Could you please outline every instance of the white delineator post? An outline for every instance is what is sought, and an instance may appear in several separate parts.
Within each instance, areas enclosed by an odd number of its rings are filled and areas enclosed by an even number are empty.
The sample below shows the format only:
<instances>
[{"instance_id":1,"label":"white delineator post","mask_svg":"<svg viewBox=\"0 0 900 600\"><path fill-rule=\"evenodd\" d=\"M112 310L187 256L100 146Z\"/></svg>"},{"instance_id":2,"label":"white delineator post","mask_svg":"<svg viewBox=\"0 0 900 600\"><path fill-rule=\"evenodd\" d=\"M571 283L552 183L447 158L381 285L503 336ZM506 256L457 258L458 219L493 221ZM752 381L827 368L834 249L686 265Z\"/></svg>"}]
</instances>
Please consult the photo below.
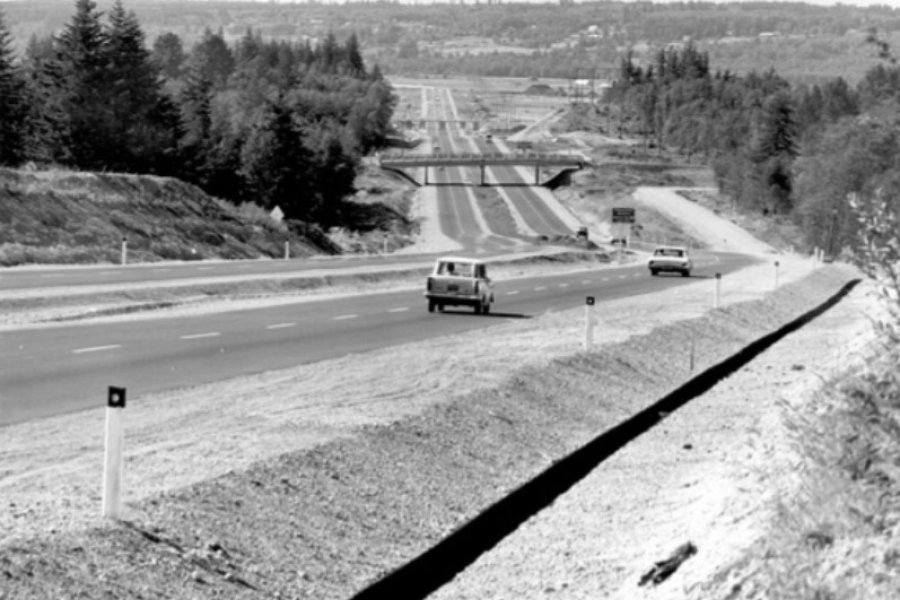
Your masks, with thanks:
<instances>
[{"instance_id":1,"label":"white delineator post","mask_svg":"<svg viewBox=\"0 0 900 600\"><path fill-rule=\"evenodd\" d=\"M121 244L121 256L120 260L122 266L127 264L127 238L123 236Z\"/></svg>"},{"instance_id":2,"label":"white delineator post","mask_svg":"<svg viewBox=\"0 0 900 600\"><path fill-rule=\"evenodd\" d=\"M105 447L102 504L102 516L106 518L117 519L121 517L121 498L123 475L123 444L124 440L123 429L123 416L125 405L126 389L110 386L108 392L108 401L106 413Z\"/></svg>"},{"instance_id":3,"label":"white delineator post","mask_svg":"<svg viewBox=\"0 0 900 600\"><path fill-rule=\"evenodd\" d=\"M721 273L715 273L715 284L714 301L713 308L718 309L720 305L721 281Z\"/></svg>"},{"instance_id":4,"label":"white delineator post","mask_svg":"<svg viewBox=\"0 0 900 600\"><path fill-rule=\"evenodd\" d=\"M777 289L779 284L779 268L780 264L779 261L775 261L774 264L774 289Z\"/></svg>"},{"instance_id":5,"label":"white delineator post","mask_svg":"<svg viewBox=\"0 0 900 600\"><path fill-rule=\"evenodd\" d=\"M383 238L383 253L386 254L388 253L388 237L387 233L384 233Z\"/></svg>"},{"instance_id":6,"label":"white delineator post","mask_svg":"<svg viewBox=\"0 0 900 600\"><path fill-rule=\"evenodd\" d=\"M290 242L286 240L284 243L284 260L289 260L290 258Z\"/></svg>"},{"instance_id":7,"label":"white delineator post","mask_svg":"<svg viewBox=\"0 0 900 600\"><path fill-rule=\"evenodd\" d=\"M593 315L594 303L594 297L590 296L586 297L585 314L585 331L584 350L590 350L593 343L594 313Z\"/></svg>"}]
</instances>

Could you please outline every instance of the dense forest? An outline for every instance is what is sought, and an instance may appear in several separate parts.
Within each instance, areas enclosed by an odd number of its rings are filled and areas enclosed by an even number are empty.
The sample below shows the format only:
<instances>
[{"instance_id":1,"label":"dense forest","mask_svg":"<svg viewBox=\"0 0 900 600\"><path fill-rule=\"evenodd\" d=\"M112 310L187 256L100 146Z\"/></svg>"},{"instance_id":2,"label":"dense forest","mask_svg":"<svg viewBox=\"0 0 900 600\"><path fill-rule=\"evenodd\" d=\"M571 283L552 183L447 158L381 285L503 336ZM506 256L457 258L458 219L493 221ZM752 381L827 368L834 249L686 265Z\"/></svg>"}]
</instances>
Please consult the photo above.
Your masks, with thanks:
<instances>
[{"instance_id":1,"label":"dense forest","mask_svg":"<svg viewBox=\"0 0 900 600\"><path fill-rule=\"evenodd\" d=\"M279 206L288 218L329 226L340 219L341 202L351 191L359 157L383 143L397 99L377 67L367 69L356 37L350 34L342 44L330 33L318 43L265 40L249 28L241 39L229 46L220 33L207 29L189 50L175 33L161 34L148 49L139 19L118 0L105 15L92 0L76 0L74 14L58 35L31 38L21 60L17 60L9 28L0 12L0 165L20 165L28 161L57 164L81 169L170 175L195 183L212 194L237 202L251 200L268 208Z\"/></svg>"},{"instance_id":2,"label":"dense forest","mask_svg":"<svg viewBox=\"0 0 900 600\"><path fill-rule=\"evenodd\" d=\"M866 72L855 87L838 77L821 85L791 84L772 70L740 76L712 69L708 55L691 45L659 51L654 63L641 68L628 55L622 60L619 75L606 98L632 114L649 145L675 147L688 156L701 154L714 170L720 189L729 194L742 209L791 218L800 224L809 245L821 248L833 255L859 239L860 216L875 204L897 213L900 188L900 69L888 43L873 37L870 41L884 61Z\"/></svg>"}]
</instances>

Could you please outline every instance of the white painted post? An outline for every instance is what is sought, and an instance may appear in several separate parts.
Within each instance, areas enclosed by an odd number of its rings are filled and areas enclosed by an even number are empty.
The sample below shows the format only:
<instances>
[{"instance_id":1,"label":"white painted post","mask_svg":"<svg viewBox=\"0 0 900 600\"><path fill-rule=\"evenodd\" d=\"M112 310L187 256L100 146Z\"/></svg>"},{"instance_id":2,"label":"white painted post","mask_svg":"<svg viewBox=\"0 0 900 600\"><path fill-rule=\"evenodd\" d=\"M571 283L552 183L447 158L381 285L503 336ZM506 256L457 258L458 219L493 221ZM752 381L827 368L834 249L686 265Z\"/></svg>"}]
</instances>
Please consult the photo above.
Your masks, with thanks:
<instances>
[{"instance_id":1,"label":"white painted post","mask_svg":"<svg viewBox=\"0 0 900 600\"><path fill-rule=\"evenodd\" d=\"M780 264L779 261L775 261L774 264L774 289L777 289L779 284L779 268Z\"/></svg>"},{"instance_id":2,"label":"white painted post","mask_svg":"<svg viewBox=\"0 0 900 600\"><path fill-rule=\"evenodd\" d=\"M117 519L121 517L121 498L123 475L123 414L125 406L126 389L110 386L108 390L108 401L106 415L103 491L102 500L102 514L104 518Z\"/></svg>"},{"instance_id":3,"label":"white painted post","mask_svg":"<svg viewBox=\"0 0 900 600\"><path fill-rule=\"evenodd\" d=\"M384 232L383 237L383 253L386 254L388 253L388 234Z\"/></svg>"},{"instance_id":4,"label":"white painted post","mask_svg":"<svg viewBox=\"0 0 900 600\"><path fill-rule=\"evenodd\" d=\"M720 305L721 281L721 273L715 273L715 285L714 304L714 308L718 309Z\"/></svg>"},{"instance_id":5,"label":"white painted post","mask_svg":"<svg viewBox=\"0 0 900 600\"><path fill-rule=\"evenodd\" d=\"M593 342L594 319L593 310L595 300L593 296L586 297L585 314L585 332L584 349L589 350L591 349Z\"/></svg>"},{"instance_id":6,"label":"white painted post","mask_svg":"<svg viewBox=\"0 0 900 600\"><path fill-rule=\"evenodd\" d=\"M290 243L287 239L284 243L284 260L289 260L290 258Z\"/></svg>"},{"instance_id":7,"label":"white painted post","mask_svg":"<svg viewBox=\"0 0 900 600\"><path fill-rule=\"evenodd\" d=\"M123 236L121 246L121 260L120 258L121 265L127 265L127 238Z\"/></svg>"}]
</instances>

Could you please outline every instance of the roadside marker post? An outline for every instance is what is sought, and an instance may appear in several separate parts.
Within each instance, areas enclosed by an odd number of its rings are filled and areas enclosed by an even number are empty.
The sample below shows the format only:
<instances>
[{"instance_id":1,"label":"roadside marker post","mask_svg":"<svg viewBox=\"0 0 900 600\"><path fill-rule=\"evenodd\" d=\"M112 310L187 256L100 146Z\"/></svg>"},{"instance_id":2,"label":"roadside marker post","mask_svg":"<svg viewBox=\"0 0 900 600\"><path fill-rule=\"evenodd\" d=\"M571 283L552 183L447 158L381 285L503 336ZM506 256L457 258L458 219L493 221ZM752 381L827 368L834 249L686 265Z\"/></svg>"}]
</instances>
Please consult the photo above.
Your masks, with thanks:
<instances>
[{"instance_id":1,"label":"roadside marker post","mask_svg":"<svg viewBox=\"0 0 900 600\"><path fill-rule=\"evenodd\" d=\"M718 309L720 304L721 284L721 273L716 273L715 276L714 308Z\"/></svg>"},{"instance_id":2,"label":"roadside marker post","mask_svg":"<svg viewBox=\"0 0 900 600\"><path fill-rule=\"evenodd\" d=\"M779 261L775 261L774 264L774 289L777 289L779 284L779 268L780 264Z\"/></svg>"},{"instance_id":3,"label":"roadside marker post","mask_svg":"<svg viewBox=\"0 0 900 600\"><path fill-rule=\"evenodd\" d=\"M287 239L284 243L284 260L289 260L290 258L290 243Z\"/></svg>"},{"instance_id":4,"label":"roadside marker post","mask_svg":"<svg viewBox=\"0 0 900 600\"><path fill-rule=\"evenodd\" d=\"M586 296L585 315L585 333L584 350L590 350L593 343L594 316L593 311L595 300L593 296Z\"/></svg>"},{"instance_id":5,"label":"roadside marker post","mask_svg":"<svg viewBox=\"0 0 900 600\"><path fill-rule=\"evenodd\" d=\"M387 233L383 233L383 254L387 254L388 252L388 237Z\"/></svg>"},{"instance_id":6,"label":"roadside marker post","mask_svg":"<svg viewBox=\"0 0 900 600\"><path fill-rule=\"evenodd\" d=\"M108 390L108 397L106 413L104 468L102 504L102 516L106 518L117 519L121 517L121 496L123 476L123 415L125 406L126 392L125 388L110 386Z\"/></svg>"},{"instance_id":7,"label":"roadside marker post","mask_svg":"<svg viewBox=\"0 0 900 600\"><path fill-rule=\"evenodd\" d=\"M121 265L127 265L127 238L123 235L121 245L121 257L120 261Z\"/></svg>"}]
</instances>

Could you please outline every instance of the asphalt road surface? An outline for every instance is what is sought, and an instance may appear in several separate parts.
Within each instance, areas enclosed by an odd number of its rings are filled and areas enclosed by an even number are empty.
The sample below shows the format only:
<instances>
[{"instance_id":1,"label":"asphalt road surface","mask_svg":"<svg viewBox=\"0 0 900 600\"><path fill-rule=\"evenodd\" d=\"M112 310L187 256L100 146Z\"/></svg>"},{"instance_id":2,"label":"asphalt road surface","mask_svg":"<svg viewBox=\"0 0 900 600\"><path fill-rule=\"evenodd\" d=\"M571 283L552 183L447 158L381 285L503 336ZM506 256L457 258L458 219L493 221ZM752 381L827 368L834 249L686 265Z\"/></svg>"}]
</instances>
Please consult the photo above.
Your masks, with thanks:
<instances>
[{"instance_id":1,"label":"asphalt road surface","mask_svg":"<svg viewBox=\"0 0 900 600\"><path fill-rule=\"evenodd\" d=\"M727 273L754 262L750 257L722 254L699 262L692 277L651 277L643 264L560 275L495 282L496 302L489 316L477 316L465 309L429 314L421 290L372 293L333 299L195 316L99 324L74 324L0 332L0 426L103 405L108 385L127 387L130 399L151 393L282 368L433 337L486 328L509 319L530 318L549 311L570 309L584 304L586 295L594 295L601 311L603 301L655 291Z\"/></svg>"}]
</instances>

